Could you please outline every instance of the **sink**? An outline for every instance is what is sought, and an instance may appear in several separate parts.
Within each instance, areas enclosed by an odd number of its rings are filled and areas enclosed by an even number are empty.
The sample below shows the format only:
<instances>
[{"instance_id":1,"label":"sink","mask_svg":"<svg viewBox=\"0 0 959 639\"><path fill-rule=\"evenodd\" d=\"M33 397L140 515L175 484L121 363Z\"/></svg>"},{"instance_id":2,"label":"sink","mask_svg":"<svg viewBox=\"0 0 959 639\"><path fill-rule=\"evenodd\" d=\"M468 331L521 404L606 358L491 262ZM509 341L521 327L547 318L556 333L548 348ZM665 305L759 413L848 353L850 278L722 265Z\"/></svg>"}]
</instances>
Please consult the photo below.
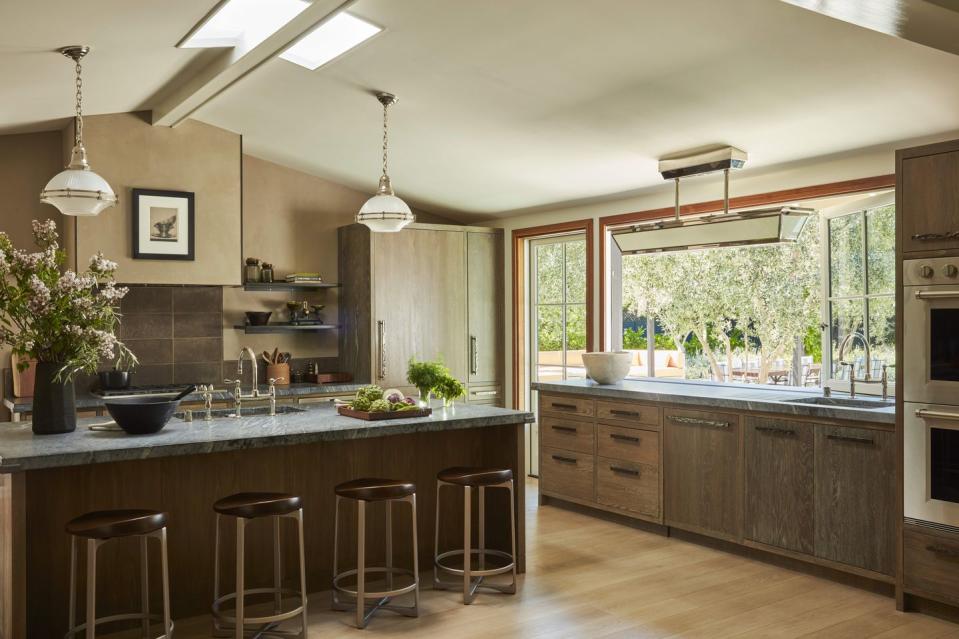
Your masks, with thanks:
<instances>
[{"instance_id":1,"label":"sink","mask_svg":"<svg viewBox=\"0 0 959 639\"><path fill-rule=\"evenodd\" d=\"M796 403L849 408L878 409L894 407L896 403L886 401L866 399L848 398L841 398L818 396L782 400L788 403Z\"/></svg>"},{"instance_id":2,"label":"sink","mask_svg":"<svg viewBox=\"0 0 959 639\"><path fill-rule=\"evenodd\" d=\"M254 416L262 416L269 415L269 405L258 405L256 406L242 406L241 417ZM308 409L290 405L276 405L276 415L300 413L304 412ZM211 412L213 418L226 418L234 416L235 412L233 407L227 408L215 408ZM202 421L205 413L204 409L201 408L192 410L194 421ZM175 413L175 417L183 419L184 413L182 411Z\"/></svg>"}]
</instances>

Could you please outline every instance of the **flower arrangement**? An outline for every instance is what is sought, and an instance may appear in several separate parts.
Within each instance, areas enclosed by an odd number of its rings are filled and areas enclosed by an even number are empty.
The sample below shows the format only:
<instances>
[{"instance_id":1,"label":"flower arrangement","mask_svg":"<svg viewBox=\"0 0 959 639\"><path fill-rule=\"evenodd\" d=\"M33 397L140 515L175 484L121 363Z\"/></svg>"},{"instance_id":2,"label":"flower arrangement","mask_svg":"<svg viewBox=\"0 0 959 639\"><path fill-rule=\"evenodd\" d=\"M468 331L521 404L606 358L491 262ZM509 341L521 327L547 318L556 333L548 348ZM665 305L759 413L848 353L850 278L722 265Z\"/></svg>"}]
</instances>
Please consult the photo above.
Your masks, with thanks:
<instances>
[{"instance_id":1,"label":"flower arrangement","mask_svg":"<svg viewBox=\"0 0 959 639\"><path fill-rule=\"evenodd\" d=\"M0 343L9 345L15 353L44 362L58 364L57 380L69 383L80 370L94 372L102 360L113 360L116 365L127 367L136 364L136 357L114 336L119 321L118 304L127 292L127 288L117 287L113 277L118 265L98 253L90 258L88 269L85 273L63 270L67 256L59 247L55 222L33 220L33 236L39 252L30 253L14 248L6 233L0 232ZM26 368L27 362L21 362L21 368Z\"/></svg>"}]
</instances>

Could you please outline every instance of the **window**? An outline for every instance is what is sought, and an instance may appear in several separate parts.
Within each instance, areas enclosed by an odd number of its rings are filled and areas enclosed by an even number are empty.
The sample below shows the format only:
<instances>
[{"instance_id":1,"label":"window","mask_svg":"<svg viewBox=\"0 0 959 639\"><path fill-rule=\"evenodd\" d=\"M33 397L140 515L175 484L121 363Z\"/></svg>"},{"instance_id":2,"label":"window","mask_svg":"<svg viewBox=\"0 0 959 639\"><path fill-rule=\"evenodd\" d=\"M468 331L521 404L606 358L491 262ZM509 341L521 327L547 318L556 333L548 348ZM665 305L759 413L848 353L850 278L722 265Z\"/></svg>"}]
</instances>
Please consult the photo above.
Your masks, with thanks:
<instances>
[{"instance_id":1,"label":"window","mask_svg":"<svg viewBox=\"0 0 959 639\"><path fill-rule=\"evenodd\" d=\"M878 393L883 365L887 366L890 383L894 378L895 351L895 212L892 192L873 197L863 205L863 201L823 211L822 220L824 273L823 282L824 317L823 332L824 368L828 373L827 386L848 391L850 371L854 371L857 380L868 378L878 383L874 387L857 383L857 390ZM846 364L840 363L839 350L846 343L842 359Z\"/></svg>"}]
</instances>

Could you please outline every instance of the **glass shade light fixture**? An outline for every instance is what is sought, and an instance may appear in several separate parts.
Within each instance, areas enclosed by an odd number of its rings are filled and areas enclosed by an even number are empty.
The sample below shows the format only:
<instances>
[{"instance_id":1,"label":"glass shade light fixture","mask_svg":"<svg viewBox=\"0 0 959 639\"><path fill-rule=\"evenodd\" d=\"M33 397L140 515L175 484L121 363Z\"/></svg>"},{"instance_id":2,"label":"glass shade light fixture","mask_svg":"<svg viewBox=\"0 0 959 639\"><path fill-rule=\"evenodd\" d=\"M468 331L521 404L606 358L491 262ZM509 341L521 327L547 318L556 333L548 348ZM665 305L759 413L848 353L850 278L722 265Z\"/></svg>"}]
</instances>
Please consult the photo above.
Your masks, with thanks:
<instances>
[{"instance_id":1,"label":"glass shade light fixture","mask_svg":"<svg viewBox=\"0 0 959 639\"><path fill-rule=\"evenodd\" d=\"M117 203L117 197L106 180L90 169L83 142L81 59L90 51L88 46L70 46L57 50L63 55L74 61L76 74L75 131L74 143L70 162L64 170L53 177L47 184L40 196L41 202L53 205L64 215L75 216L94 216Z\"/></svg>"},{"instance_id":2,"label":"glass shade light fixture","mask_svg":"<svg viewBox=\"0 0 959 639\"><path fill-rule=\"evenodd\" d=\"M375 96L383 106L383 141L382 172L376 194L363 205L356 217L356 222L366 225L374 232L399 232L403 227L416 220L409 206L401 199L395 195L388 174L388 108L397 102L396 96L388 93L379 92Z\"/></svg>"}]
</instances>

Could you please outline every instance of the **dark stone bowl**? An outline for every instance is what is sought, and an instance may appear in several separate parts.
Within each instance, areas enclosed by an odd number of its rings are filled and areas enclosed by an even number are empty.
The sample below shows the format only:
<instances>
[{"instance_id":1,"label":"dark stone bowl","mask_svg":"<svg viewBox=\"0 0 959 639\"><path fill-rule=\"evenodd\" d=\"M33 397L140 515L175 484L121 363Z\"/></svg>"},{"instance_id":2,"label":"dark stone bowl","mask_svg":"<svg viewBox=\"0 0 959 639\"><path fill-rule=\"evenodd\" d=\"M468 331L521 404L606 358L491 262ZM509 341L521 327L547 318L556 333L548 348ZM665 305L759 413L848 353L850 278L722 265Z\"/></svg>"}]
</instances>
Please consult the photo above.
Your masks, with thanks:
<instances>
[{"instance_id":1,"label":"dark stone bowl","mask_svg":"<svg viewBox=\"0 0 959 639\"><path fill-rule=\"evenodd\" d=\"M159 399L155 397L130 397L132 398L114 399L103 402L114 421L128 434L151 434L160 431L173 416L181 400Z\"/></svg>"}]
</instances>

